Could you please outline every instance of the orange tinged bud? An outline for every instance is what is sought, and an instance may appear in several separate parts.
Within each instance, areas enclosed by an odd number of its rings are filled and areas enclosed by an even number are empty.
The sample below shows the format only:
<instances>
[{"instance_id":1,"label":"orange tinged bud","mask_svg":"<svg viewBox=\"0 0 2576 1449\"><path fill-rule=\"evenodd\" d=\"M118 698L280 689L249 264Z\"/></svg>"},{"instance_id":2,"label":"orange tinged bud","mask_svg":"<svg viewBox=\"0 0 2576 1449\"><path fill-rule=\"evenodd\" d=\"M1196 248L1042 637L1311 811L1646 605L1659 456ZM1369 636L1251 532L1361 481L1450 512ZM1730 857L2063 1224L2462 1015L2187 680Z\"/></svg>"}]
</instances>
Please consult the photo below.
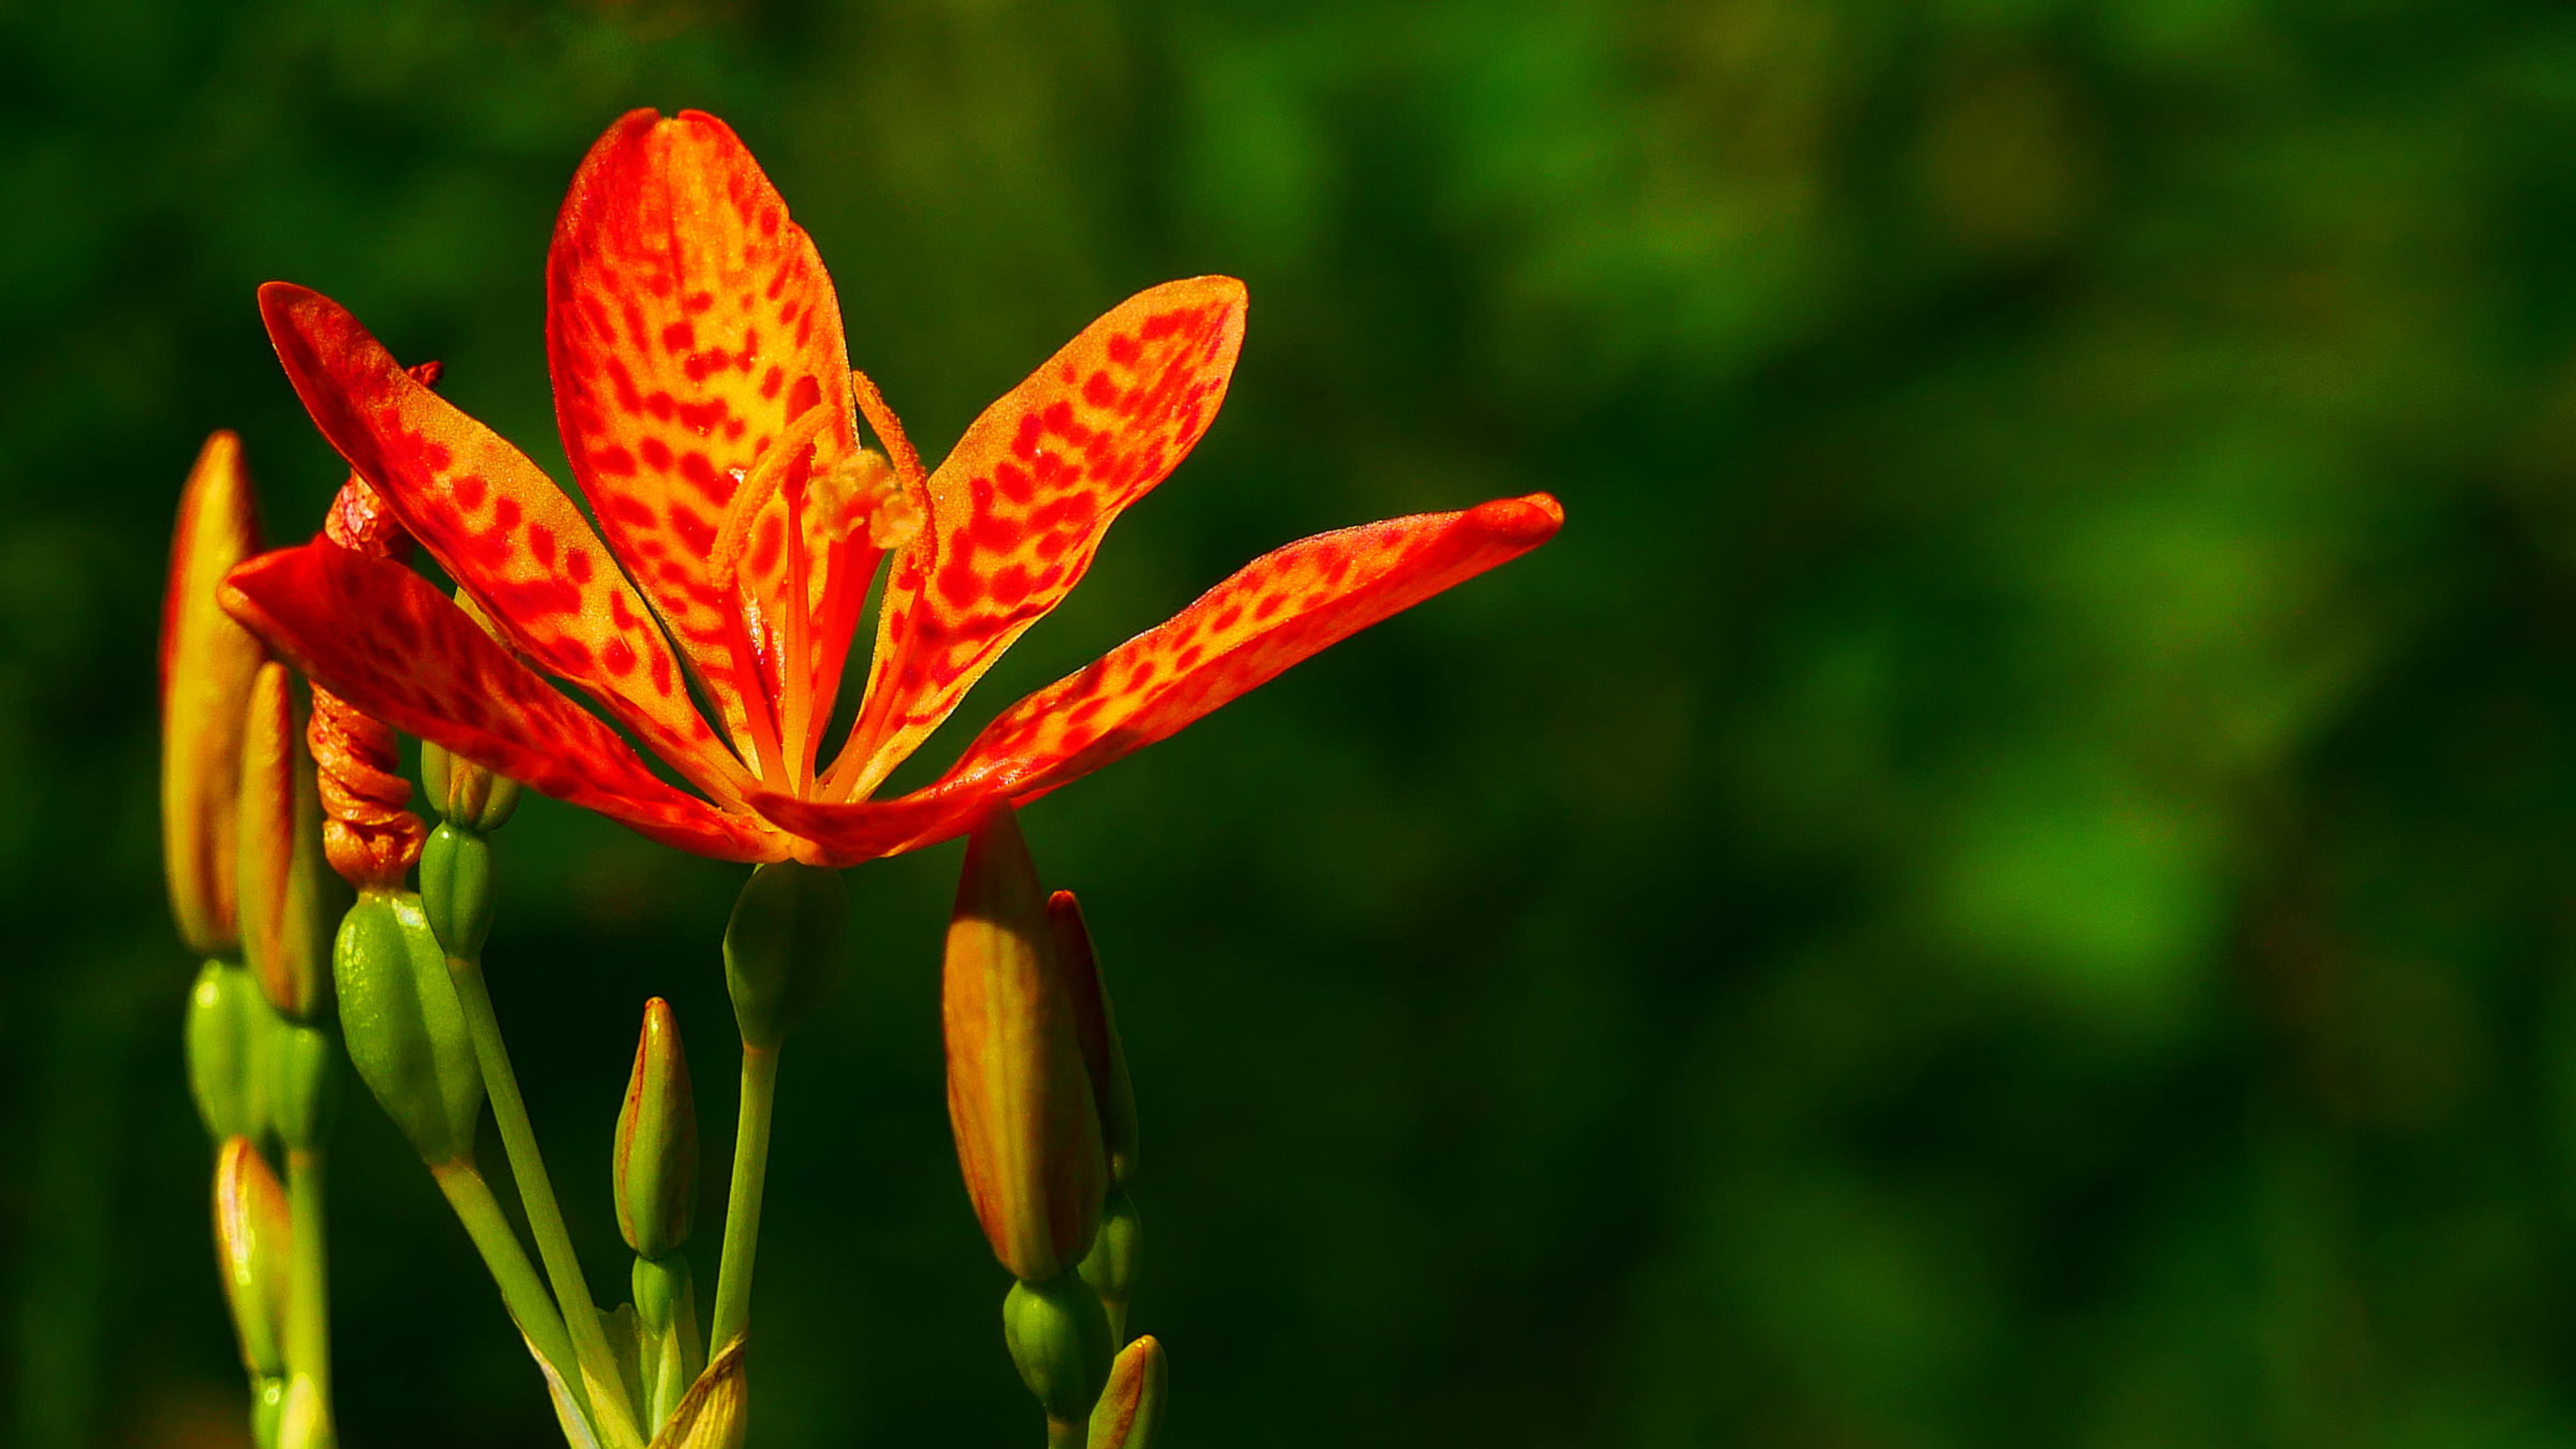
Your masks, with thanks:
<instances>
[{"instance_id":1,"label":"orange tinged bud","mask_svg":"<svg viewBox=\"0 0 2576 1449\"><path fill-rule=\"evenodd\" d=\"M189 948L205 955L228 954L237 943L234 863L243 700L264 655L259 643L221 608L218 595L227 572L258 548L254 497L235 434L219 431L207 439L183 490L173 541L161 636L162 794L165 865L174 917Z\"/></svg>"},{"instance_id":2,"label":"orange tinged bud","mask_svg":"<svg viewBox=\"0 0 2576 1449\"><path fill-rule=\"evenodd\" d=\"M1091 1415L1086 1449L1149 1449L1163 1414L1168 1378L1166 1355L1157 1340L1150 1335L1139 1337L1117 1356L1109 1382Z\"/></svg>"},{"instance_id":3,"label":"orange tinged bud","mask_svg":"<svg viewBox=\"0 0 2576 1449\"><path fill-rule=\"evenodd\" d=\"M228 1137L219 1150L214 1181L214 1214L219 1266L247 1368L253 1375L274 1376L284 1372L282 1343L290 1288L290 1213L285 1191L271 1168L246 1136Z\"/></svg>"},{"instance_id":4,"label":"orange tinged bud","mask_svg":"<svg viewBox=\"0 0 2576 1449\"><path fill-rule=\"evenodd\" d=\"M677 1251L691 1235L697 1196L698 1141L691 1083L676 1019L666 1001L658 997L648 1001L625 1099L617 1120L613 1166L615 1203L620 1230L630 1248L642 1258L661 1259Z\"/></svg>"},{"instance_id":5,"label":"orange tinged bud","mask_svg":"<svg viewBox=\"0 0 2576 1449\"><path fill-rule=\"evenodd\" d=\"M290 1020L306 1021L320 1005L329 985L332 905L323 877L320 805L312 763L304 748L289 673L283 665L269 662L257 672L250 687L242 741L241 794L238 810L238 916L243 954L271 1005Z\"/></svg>"},{"instance_id":6,"label":"orange tinged bud","mask_svg":"<svg viewBox=\"0 0 2576 1449\"><path fill-rule=\"evenodd\" d=\"M951 1119L967 1189L988 1241L1004 1266L1026 1283L1054 1279L1082 1260L1097 1232L1109 1183L1100 1116L1080 1043L1076 992L1054 946L1045 898L1012 811L1006 807L990 811L971 835L946 947L943 1010Z\"/></svg>"}]
</instances>

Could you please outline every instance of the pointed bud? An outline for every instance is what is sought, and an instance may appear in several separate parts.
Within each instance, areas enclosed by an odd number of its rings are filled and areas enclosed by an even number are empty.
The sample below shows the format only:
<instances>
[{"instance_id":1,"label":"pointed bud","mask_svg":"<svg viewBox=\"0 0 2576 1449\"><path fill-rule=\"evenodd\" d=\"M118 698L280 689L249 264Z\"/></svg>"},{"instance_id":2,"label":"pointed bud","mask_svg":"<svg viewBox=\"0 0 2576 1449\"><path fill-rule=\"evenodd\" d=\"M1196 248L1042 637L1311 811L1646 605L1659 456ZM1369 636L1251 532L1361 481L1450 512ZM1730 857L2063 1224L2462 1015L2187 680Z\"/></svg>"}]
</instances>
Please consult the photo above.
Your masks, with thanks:
<instances>
[{"instance_id":1,"label":"pointed bud","mask_svg":"<svg viewBox=\"0 0 2576 1449\"><path fill-rule=\"evenodd\" d=\"M1078 1277L1070 1273L1042 1283L1015 1282L1004 1301L1005 1343L1025 1383L1055 1427L1085 1424L1111 1374L1113 1355L1107 1323L1098 1299Z\"/></svg>"},{"instance_id":2,"label":"pointed bud","mask_svg":"<svg viewBox=\"0 0 2576 1449\"><path fill-rule=\"evenodd\" d=\"M328 984L329 921L339 904L336 879L327 874L322 856L321 812L312 763L305 750L289 673L282 664L268 663L257 672L249 692L242 746L241 802L239 807L238 908L243 953L271 1006L290 1020L306 1021L319 1009Z\"/></svg>"},{"instance_id":3,"label":"pointed bud","mask_svg":"<svg viewBox=\"0 0 2576 1449\"><path fill-rule=\"evenodd\" d=\"M1099 1114L1112 1187L1123 1186L1134 1177L1138 1146L1135 1095L1114 1014L1080 906L1071 891L1056 891L1048 900L1047 911L1053 944L1069 985L1078 1037Z\"/></svg>"},{"instance_id":4,"label":"pointed bud","mask_svg":"<svg viewBox=\"0 0 2576 1449\"><path fill-rule=\"evenodd\" d=\"M334 949L334 971L344 1042L355 1072L427 1164L435 1167L470 1158L485 1088L444 953L413 895L378 892L363 896L344 918Z\"/></svg>"},{"instance_id":5,"label":"pointed bud","mask_svg":"<svg viewBox=\"0 0 2576 1449\"><path fill-rule=\"evenodd\" d=\"M431 741L422 741L421 764L427 800L444 819L477 833L487 833L500 827L514 814L522 789L517 781L457 756Z\"/></svg>"},{"instance_id":6,"label":"pointed bud","mask_svg":"<svg viewBox=\"0 0 2576 1449\"><path fill-rule=\"evenodd\" d=\"M235 963L209 960L202 968L191 991L185 1027L185 1052L191 1092L208 1135L218 1141L235 1136L256 1136L266 1131L254 1036L267 1013L248 969Z\"/></svg>"},{"instance_id":7,"label":"pointed bud","mask_svg":"<svg viewBox=\"0 0 2576 1449\"><path fill-rule=\"evenodd\" d=\"M1139 1338L1118 1355L1108 1384L1091 1416L1087 1449L1150 1449L1162 1417L1167 1385L1166 1357L1158 1341L1150 1335Z\"/></svg>"},{"instance_id":8,"label":"pointed bud","mask_svg":"<svg viewBox=\"0 0 2576 1449\"><path fill-rule=\"evenodd\" d=\"M271 1168L247 1137L231 1136L219 1148L213 1183L214 1216L218 1261L247 1371L256 1376L274 1376L284 1372L283 1349L291 1270L290 1211L285 1191Z\"/></svg>"},{"instance_id":9,"label":"pointed bud","mask_svg":"<svg viewBox=\"0 0 2576 1449\"><path fill-rule=\"evenodd\" d=\"M788 861L760 865L745 885L729 919L724 942L727 982L744 1046L752 1050L775 1050L821 997L838 970L846 930L847 894L836 871Z\"/></svg>"},{"instance_id":10,"label":"pointed bud","mask_svg":"<svg viewBox=\"0 0 2576 1449\"><path fill-rule=\"evenodd\" d=\"M1054 949L1043 891L1012 812L1003 806L989 813L971 835L946 946L942 1001L951 1118L965 1184L988 1241L1003 1265L1024 1282L1054 1279L1077 1264L1093 1242L1108 1185L1100 1119L1078 1038L1075 995Z\"/></svg>"},{"instance_id":11,"label":"pointed bud","mask_svg":"<svg viewBox=\"0 0 2576 1449\"><path fill-rule=\"evenodd\" d=\"M200 955L226 955L237 943L234 861L243 700L264 655L257 640L227 615L218 601L224 576L258 547L254 499L235 435L217 431L204 445L182 493L164 602L159 662L162 735L162 801L165 866L174 917L183 940Z\"/></svg>"},{"instance_id":12,"label":"pointed bud","mask_svg":"<svg viewBox=\"0 0 2576 1449\"><path fill-rule=\"evenodd\" d=\"M619 1228L630 1248L641 1257L658 1260L678 1250L691 1235L698 1188L698 1139L691 1084L679 1030L668 1003L659 997L648 1000L624 1103L617 1120L613 1166L614 1192Z\"/></svg>"},{"instance_id":13,"label":"pointed bud","mask_svg":"<svg viewBox=\"0 0 2576 1449\"><path fill-rule=\"evenodd\" d=\"M1080 1264L1079 1273L1100 1297L1108 1317L1113 1342L1124 1342L1126 1321L1136 1275L1141 1244L1141 1223L1131 1198L1123 1191L1110 1192L1092 1249Z\"/></svg>"}]
</instances>

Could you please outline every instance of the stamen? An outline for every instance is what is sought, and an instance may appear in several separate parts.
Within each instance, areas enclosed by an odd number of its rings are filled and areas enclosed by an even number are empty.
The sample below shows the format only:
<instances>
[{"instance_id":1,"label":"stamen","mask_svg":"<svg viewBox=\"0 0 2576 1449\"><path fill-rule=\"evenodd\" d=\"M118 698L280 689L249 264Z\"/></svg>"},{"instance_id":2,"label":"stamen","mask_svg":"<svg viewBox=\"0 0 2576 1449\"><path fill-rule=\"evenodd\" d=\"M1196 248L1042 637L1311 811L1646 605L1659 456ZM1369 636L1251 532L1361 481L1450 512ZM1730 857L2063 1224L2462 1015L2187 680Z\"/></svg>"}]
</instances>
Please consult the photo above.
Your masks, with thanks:
<instances>
[{"instance_id":1,"label":"stamen","mask_svg":"<svg viewBox=\"0 0 2576 1449\"><path fill-rule=\"evenodd\" d=\"M761 455L739 481L727 508L710 555L710 580L720 591L733 588L742 556L748 548L752 523L763 506L778 491L791 461L802 455L831 420L833 409L818 405L800 417L770 449Z\"/></svg>"}]
</instances>

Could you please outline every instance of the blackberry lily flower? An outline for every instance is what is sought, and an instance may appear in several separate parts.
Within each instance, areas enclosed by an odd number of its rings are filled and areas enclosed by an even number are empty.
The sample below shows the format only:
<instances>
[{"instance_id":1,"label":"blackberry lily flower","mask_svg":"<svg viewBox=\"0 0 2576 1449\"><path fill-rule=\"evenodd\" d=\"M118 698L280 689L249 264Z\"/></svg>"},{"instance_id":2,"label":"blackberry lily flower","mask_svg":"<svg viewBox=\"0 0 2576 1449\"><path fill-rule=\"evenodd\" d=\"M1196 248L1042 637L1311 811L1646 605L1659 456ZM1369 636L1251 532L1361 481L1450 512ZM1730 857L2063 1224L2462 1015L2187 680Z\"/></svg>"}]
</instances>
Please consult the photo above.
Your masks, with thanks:
<instances>
[{"instance_id":1,"label":"blackberry lily flower","mask_svg":"<svg viewBox=\"0 0 2576 1449\"><path fill-rule=\"evenodd\" d=\"M1214 419L1242 341L1246 295L1237 280L1206 276L1153 287L1110 310L977 420L937 470L926 470L871 381L849 367L831 279L762 170L722 121L690 111L668 120L647 109L622 117L584 159L560 217L548 265L548 351L564 444L599 528L514 447L412 379L343 307L284 282L262 288L261 310L285 370L318 427L490 622L497 639L424 578L399 564L319 542L254 558L231 575L226 607L316 681L363 712L662 842L720 859L844 865L961 835L995 802L1021 804L1184 726L1342 638L1544 542L1562 518L1546 494L1319 534L1258 559L1175 616L1008 709L931 785L887 801L871 795L1011 643L1079 582L1111 520L1169 474ZM828 764L818 759L865 593L891 552L872 664L851 732ZM581 691L699 793L662 780L616 731L548 683L539 670ZM862 416L885 452L861 444Z\"/></svg>"}]
</instances>

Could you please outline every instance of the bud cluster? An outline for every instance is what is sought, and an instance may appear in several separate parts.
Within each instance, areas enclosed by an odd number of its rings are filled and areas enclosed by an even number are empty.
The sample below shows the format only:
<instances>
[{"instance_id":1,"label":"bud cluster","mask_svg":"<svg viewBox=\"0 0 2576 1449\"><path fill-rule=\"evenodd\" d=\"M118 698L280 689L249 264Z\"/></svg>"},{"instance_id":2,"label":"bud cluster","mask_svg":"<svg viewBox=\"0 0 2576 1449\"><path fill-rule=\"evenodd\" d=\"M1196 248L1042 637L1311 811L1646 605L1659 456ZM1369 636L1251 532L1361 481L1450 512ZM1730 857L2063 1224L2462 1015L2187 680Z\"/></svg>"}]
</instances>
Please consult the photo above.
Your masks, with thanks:
<instances>
[{"instance_id":1,"label":"bud cluster","mask_svg":"<svg viewBox=\"0 0 2576 1449\"><path fill-rule=\"evenodd\" d=\"M1134 1092L1087 926L1071 892L1045 893L1012 812L993 810L971 834L946 946L942 1004L951 1120L968 1194L994 1255L1017 1279L1004 1304L1005 1339L1020 1373L1047 1416L1051 1443L1144 1449L1161 1408L1162 1350L1148 1337L1121 1351L1141 1229L1126 1187L1138 1163Z\"/></svg>"}]
</instances>

